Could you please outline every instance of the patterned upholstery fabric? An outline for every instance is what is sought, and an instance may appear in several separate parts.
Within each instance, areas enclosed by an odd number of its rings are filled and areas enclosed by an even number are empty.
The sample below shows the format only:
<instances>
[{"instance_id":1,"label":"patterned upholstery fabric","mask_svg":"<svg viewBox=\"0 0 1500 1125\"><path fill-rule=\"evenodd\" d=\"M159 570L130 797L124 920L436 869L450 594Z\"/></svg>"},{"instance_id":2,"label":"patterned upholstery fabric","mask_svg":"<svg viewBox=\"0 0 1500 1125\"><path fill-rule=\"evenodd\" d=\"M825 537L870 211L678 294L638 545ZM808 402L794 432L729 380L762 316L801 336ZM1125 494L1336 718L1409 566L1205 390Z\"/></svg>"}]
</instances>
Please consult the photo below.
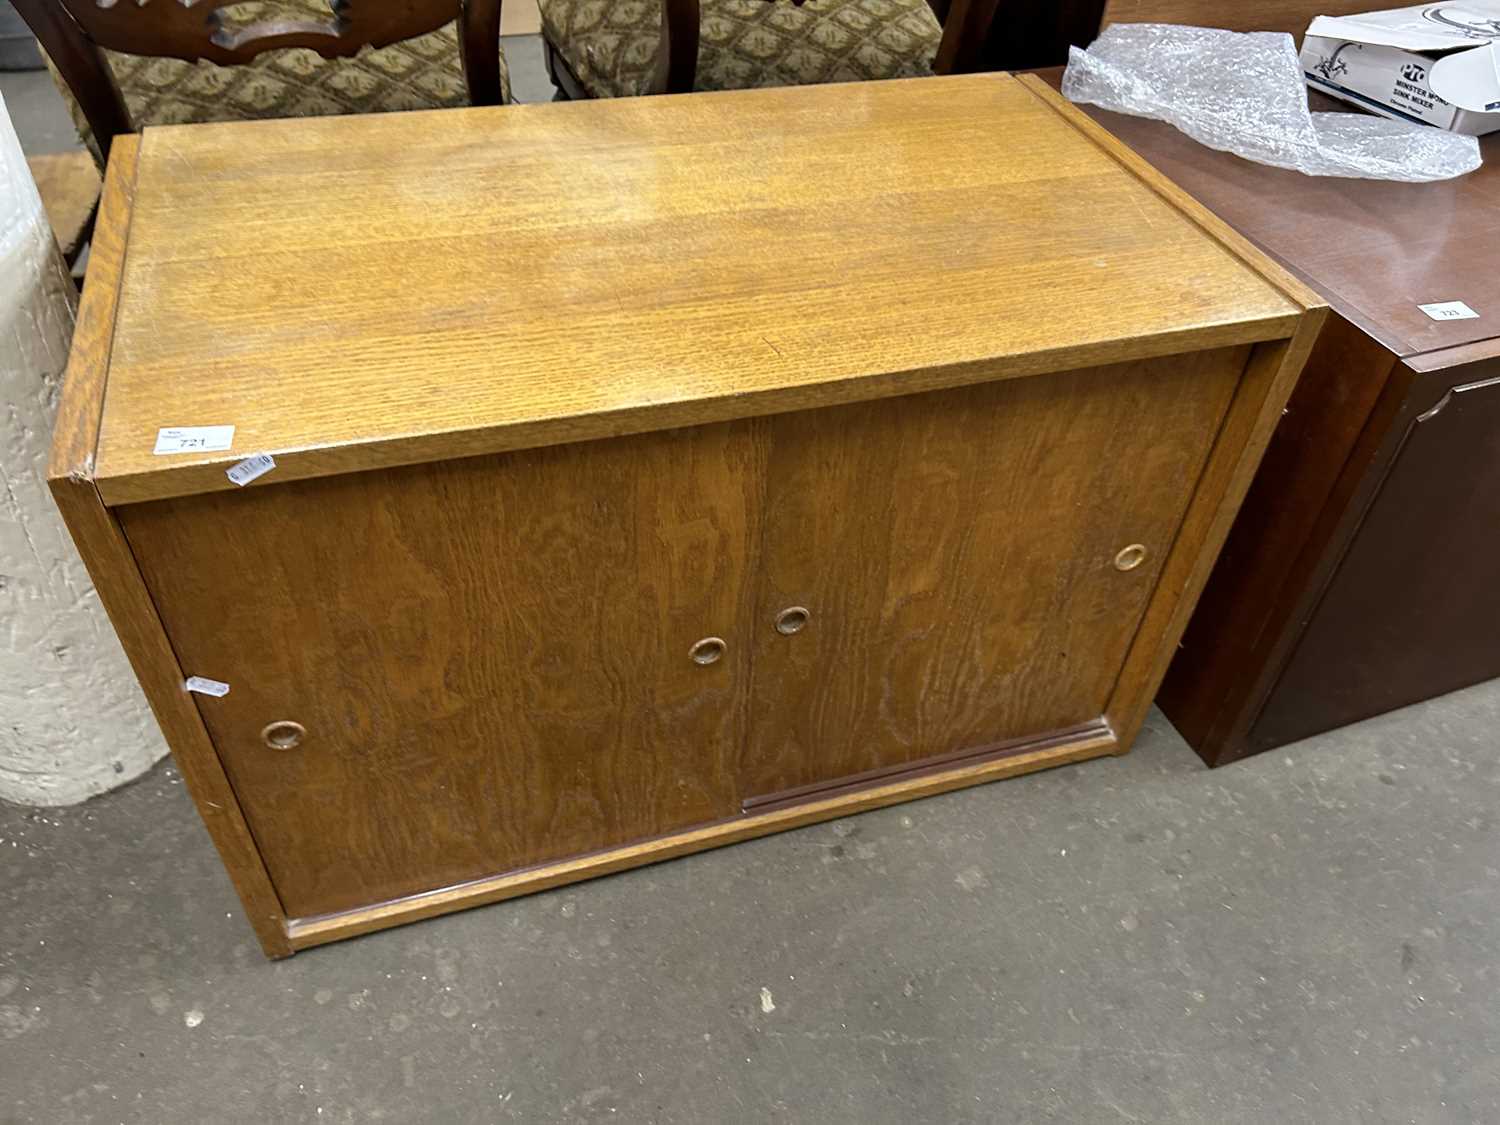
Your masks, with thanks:
<instances>
[{"instance_id":1,"label":"patterned upholstery fabric","mask_svg":"<svg viewBox=\"0 0 1500 1125\"><path fill-rule=\"evenodd\" d=\"M277 50L261 55L248 65L231 67L105 52L137 129L147 125L284 117L334 115L454 107L468 104L454 23L437 31L376 50L366 49L350 59L325 60L308 49ZM271 17L328 16L327 6L306 0L276 3L239 3L232 10L245 22ZM98 161L98 150L82 112L54 68L53 77L67 101L79 134ZM508 69L502 52L500 69L504 101L511 101Z\"/></svg>"},{"instance_id":2,"label":"patterned upholstery fabric","mask_svg":"<svg viewBox=\"0 0 1500 1125\"><path fill-rule=\"evenodd\" d=\"M930 75L943 30L926 0L809 0L799 7L787 0L701 0L699 57L696 89L707 90L881 79ZM663 6L660 0L539 0L544 34L591 94L602 98L644 94L651 78L660 41Z\"/></svg>"}]
</instances>

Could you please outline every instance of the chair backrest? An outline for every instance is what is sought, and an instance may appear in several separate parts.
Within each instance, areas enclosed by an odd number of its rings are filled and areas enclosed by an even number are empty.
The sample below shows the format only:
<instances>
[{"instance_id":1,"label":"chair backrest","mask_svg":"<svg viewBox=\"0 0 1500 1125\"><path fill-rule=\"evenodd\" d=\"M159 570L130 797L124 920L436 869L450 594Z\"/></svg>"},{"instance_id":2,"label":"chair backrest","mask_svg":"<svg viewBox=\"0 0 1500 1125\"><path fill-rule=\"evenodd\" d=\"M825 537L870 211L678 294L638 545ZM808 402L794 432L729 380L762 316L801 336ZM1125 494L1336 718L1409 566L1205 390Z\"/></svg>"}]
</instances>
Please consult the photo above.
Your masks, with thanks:
<instances>
[{"instance_id":1,"label":"chair backrest","mask_svg":"<svg viewBox=\"0 0 1500 1125\"><path fill-rule=\"evenodd\" d=\"M1402 0L1373 1L1367 0L1217 0L1109 0L1105 7L1101 27L1114 23L1163 23L1222 28L1235 31L1279 31L1291 34L1298 43L1314 17L1319 15L1340 16L1401 6Z\"/></svg>"},{"instance_id":2,"label":"chair backrest","mask_svg":"<svg viewBox=\"0 0 1500 1125\"><path fill-rule=\"evenodd\" d=\"M654 94L692 92L695 88L701 26L700 0L663 0L663 16L655 69L647 91ZM960 44L960 33L966 17L961 14L957 22L948 23L950 8L956 10L982 7L985 14L982 21L976 18L969 22L982 23L986 31L997 0L927 0L928 6L946 30L935 64L936 73L949 73ZM767 0L767 2L788 2L797 7L803 6L808 0Z\"/></svg>"},{"instance_id":3,"label":"chair backrest","mask_svg":"<svg viewBox=\"0 0 1500 1125\"><path fill-rule=\"evenodd\" d=\"M114 135L133 130L131 119L102 51L191 61L204 60L224 66L244 65L266 51L307 47L326 59L351 57L366 46L377 48L435 31L456 18L460 21L460 51L470 99L475 105L500 103L499 36L501 0L331 0L327 18L265 19L246 23L236 18L240 4L200 0L12 0L81 106L104 155ZM255 3L257 9L275 4Z\"/></svg>"}]
</instances>

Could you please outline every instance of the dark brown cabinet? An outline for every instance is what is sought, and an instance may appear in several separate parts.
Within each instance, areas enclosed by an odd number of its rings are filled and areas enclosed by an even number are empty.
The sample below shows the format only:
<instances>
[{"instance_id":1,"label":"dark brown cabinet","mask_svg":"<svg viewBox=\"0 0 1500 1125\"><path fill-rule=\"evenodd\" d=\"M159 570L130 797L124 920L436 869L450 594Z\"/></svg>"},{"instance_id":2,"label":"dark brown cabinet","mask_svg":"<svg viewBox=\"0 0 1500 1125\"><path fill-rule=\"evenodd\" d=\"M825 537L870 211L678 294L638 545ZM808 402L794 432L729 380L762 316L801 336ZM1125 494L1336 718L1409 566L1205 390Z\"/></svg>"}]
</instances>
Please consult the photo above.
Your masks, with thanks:
<instances>
[{"instance_id":1,"label":"dark brown cabinet","mask_svg":"<svg viewBox=\"0 0 1500 1125\"><path fill-rule=\"evenodd\" d=\"M1158 704L1204 759L1215 766L1500 675L1500 267L1500 135L1484 139L1485 167L1458 180L1416 184L1306 177L1207 149L1162 123L1091 110L1091 115L1323 295L1332 312L1285 413L1158 696ZM1435 320L1421 305L1459 301L1475 313ZM1315 95L1315 109L1339 108Z\"/></svg>"},{"instance_id":2,"label":"dark brown cabinet","mask_svg":"<svg viewBox=\"0 0 1500 1125\"><path fill-rule=\"evenodd\" d=\"M1500 675L1500 362L1499 358L1419 373L1403 370L1397 377L1408 385L1406 401L1387 431L1385 456L1368 468L1370 498L1354 515L1346 548L1259 719L1249 733L1248 753L1268 748Z\"/></svg>"}]
</instances>

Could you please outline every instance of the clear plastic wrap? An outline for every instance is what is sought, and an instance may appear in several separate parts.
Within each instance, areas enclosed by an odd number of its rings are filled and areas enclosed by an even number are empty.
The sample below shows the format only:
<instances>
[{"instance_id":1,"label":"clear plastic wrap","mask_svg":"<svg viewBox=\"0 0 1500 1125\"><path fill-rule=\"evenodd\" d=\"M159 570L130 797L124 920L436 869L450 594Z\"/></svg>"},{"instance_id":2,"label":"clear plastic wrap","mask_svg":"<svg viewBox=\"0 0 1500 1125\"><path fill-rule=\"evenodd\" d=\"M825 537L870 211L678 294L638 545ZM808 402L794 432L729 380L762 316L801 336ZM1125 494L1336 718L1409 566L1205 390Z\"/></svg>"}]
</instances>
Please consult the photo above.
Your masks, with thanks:
<instances>
[{"instance_id":1,"label":"clear plastic wrap","mask_svg":"<svg viewBox=\"0 0 1500 1125\"><path fill-rule=\"evenodd\" d=\"M1167 122L1205 145L1259 162L1311 174L1420 182L1451 178L1472 171L1481 164L1477 139L1434 128L1355 113L1310 113L1300 64L1290 35L1279 33L1245 33L1161 24L1125 24L1108 27L1087 50L1072 49L1062 91L1072 101Z\"/></svg>"}]
</instances>

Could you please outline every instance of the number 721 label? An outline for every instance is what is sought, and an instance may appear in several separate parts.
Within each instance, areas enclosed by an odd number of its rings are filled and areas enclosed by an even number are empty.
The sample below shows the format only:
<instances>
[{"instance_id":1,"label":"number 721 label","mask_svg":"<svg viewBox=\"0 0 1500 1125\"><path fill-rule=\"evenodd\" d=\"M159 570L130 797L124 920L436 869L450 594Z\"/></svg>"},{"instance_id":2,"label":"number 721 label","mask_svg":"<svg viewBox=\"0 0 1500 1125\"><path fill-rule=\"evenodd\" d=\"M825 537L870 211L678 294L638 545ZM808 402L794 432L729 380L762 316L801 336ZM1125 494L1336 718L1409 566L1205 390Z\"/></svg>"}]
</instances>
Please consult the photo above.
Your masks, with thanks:
<instances>
[{"instance_id":1,"label":"number 721 label","mask_svg":"<svg viewBox=\"0 0 1500 1125\"><path fill-rule=\"evenodd\" d=\"M235 428L232 424L219 426L169 427L159 429L153 453L158 455L181 453L225 451L231 449Z\"/></svg>"}]
</instances>

